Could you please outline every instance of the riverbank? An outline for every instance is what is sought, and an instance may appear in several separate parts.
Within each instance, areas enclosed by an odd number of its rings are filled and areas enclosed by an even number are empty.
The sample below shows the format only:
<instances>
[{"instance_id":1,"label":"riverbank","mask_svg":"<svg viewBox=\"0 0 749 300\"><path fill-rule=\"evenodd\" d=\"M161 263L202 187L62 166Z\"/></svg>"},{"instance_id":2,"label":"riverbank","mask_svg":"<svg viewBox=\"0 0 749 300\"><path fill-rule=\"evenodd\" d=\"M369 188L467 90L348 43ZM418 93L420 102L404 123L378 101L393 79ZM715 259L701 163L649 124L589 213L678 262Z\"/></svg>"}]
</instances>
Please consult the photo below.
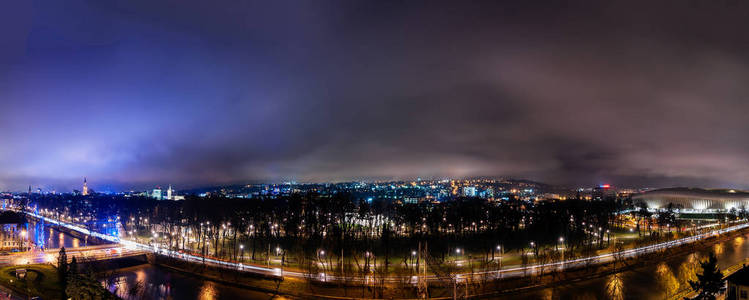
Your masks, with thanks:
<instances>
[{"instance_id":1,"label":"riverbank","mask_svg":"<svg viewBox=\"0 0 749 300\"><path fill-rule=\"evenodd\" d=\"M583 281L606 277L620 273L634 270L659 264L670 260L674 257L682 257L698 251L704 251L713 246L739 238L749 233L749 228L741 230L732 232L723 235L711 237L707 239L671 248L666 248L658 252L647 254L632 258L628 258L608 263L592 265L588 268L581 268L569 270L562 272L552 272L539 276L518 279L515 287L505 286L500 290L482 293L478 291L470 297L479 298L501 297L515 295L520 295L537 290L552 288L562 285L570 285Z\"/></svg>"},{"instance_id":2,"label":"riverbank","mask_svg":"<svg viewBox=\"0 0 749 300\"><path fill-rule=\"evenodd\" d=\"M464 295L474 298L484 298L514 296L561 285L567 285L654 265L678 256L685 256L692 252L712 246L746 234L747 229L712 237L701 241L662 250L633 258L623 259L615 263L595 264L585 268L570 269L564 272L550 271L543 275L535 275L523 278L496 280L486 280L478 276L466 276L459 278L460 284L441 284L430 281L428 289L431 298L452 298L453 293ZM243 272L218 268L196 263L188 263L178 259L160 255L155 257L153 264L187 276L206 279L230 286L249 289L272 295L282 295L308 299L312 298L341 299L372 298L416 298L417 286L411 283L386 282L383 286L373 284L365 286L355 284L327 283L311 278L296 279L287 277L282 280L278 278L253 275Z\"/></svg>"}]
</instances>

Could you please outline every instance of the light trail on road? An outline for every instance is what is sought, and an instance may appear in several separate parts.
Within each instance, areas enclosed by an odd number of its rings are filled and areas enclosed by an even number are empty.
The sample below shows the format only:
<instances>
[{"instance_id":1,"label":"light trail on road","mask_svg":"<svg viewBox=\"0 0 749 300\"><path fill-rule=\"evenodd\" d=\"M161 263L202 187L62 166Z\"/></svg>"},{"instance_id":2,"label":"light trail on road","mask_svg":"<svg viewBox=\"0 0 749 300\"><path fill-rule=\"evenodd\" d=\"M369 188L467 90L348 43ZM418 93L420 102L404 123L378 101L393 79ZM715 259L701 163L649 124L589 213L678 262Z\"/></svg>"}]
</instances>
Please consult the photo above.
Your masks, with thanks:
<instances>
[{"instance_id":1,"label":"light trail on road","mask_svg":"<svg viewBox=\"0 0 749 300\"><path fill-rule=\"evenodd\" d=\"M614 261L617 254L624 258L631 258L663 250L668 248L680 246L749 227L749 223L744 223L726 228L679 239L641 247L589 257L550 263L525 266L496 270L487 270L470 273L453 274L449 279L432 274L424 276L387 276L383 281L390 282L407 282L411 284L417 284L419 278L424 278L428 281L458 281L473 276L484 276L488 279L495 279L525 276L543 271L572 269L592 264L604 264ZM121 244L128 250L135 250L151 252L196 263L203 263L214 266L276 278L290 277L304 279L315 279L328 282L333 281L342 281L362 283L372 282L372 276L350 276L342 277L323 273L315 274L283 270L282 268L271 268L230 261L225 261L161 248L91 231L85 228L53 219L31 212L25 212L30 215L59 226L108 241Z\"/></svg>"}]
</instances>

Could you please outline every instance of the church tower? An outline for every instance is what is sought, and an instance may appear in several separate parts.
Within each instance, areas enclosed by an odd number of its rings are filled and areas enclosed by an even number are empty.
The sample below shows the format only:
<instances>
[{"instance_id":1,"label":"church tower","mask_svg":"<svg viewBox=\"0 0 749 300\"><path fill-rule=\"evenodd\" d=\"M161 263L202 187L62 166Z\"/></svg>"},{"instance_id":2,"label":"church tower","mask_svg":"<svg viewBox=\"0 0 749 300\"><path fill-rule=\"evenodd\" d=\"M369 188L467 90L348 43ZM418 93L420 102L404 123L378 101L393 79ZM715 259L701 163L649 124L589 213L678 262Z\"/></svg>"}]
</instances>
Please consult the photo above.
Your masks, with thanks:
<instances>
[{"instance_id":1,"label":"church tower","mask_svg":"<svg viewBox=\"0 0 749 300\"><path fill-rule=\"evenodd\" d=\"M85 176L84 178L83 187L82 191L82 195L86 196L87 194L88 196L88 193L87 180Z\"/></svg>"}]
</instances>

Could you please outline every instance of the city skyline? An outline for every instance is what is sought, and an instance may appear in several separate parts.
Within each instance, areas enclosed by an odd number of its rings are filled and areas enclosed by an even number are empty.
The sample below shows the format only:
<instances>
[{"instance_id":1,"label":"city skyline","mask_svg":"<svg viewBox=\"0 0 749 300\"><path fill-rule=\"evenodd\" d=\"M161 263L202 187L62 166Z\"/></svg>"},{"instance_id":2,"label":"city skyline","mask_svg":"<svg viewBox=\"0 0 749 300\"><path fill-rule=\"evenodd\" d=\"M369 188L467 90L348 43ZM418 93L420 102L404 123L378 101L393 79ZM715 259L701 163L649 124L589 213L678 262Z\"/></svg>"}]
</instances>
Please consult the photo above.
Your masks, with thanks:
<instances>
[{"instance_id":1,"label":"city skyline","mask_svg":"<svg viewBox=\"0 0 749 300\"><path fill-rule=\"evenodd\" d=\"M745 299L749 291L749 73L749 1L400 0L235 0L35 0L7 2L0 11L0 299L203 299L222 300L289 299Z\"/></svg>"},{"instance_id":2,"label":"city skyline","mask_svg":"<svg viewBox=\"0 0 749 300\"><path fill-rule=\"evenodd\" d=\"M93 189L88 186L87 177L83 178L82 184L69 188L64 187L60 188L53 186L36 186L30 185L25 189L14 190L8 189L0 191L17 194L31 193L48 194L77 194L85 196L93 193L109 195L115 194L138 195L145 193L150 197L152 192L157 190L166 192L171 191L184 193L188 195L196 195L205 196L204 192L218 192L226 189L256 187L301 187L328 186L333 187L337 186L364 185L384 185L395 184L401 186L411 186L426 187L433 184L441 185L454 183L463 186L476 186L487 182L498 183L514 183L540 185L553 190L569 192L568 196L577 191L584 191L589 192L595 188L607 189L611 188L612 191L624 191L628 194L637 191L642 192L656 190L666 190L675 188L700 189L719 191L726 191L749 192L743 189L721 186L651 185L644 186L630 185L620 185L609 182L601 182L576 185L557 184L539 181L527 178L497 177L483 176L461 177L444 177L420 178L399 178L328 181L296 181L292 180L284 181L266 181L258 180L219 184L208 184L189 186L185 186L180 189L173 189L172 184L155 183L138 186L132 186L125 188L116 188L111 185L102 184ZM238 195L229 193L224 196L234 197ZM295 193L307 193L304 189Z\"/></svg>"},{"instance_id":3,"label":"city skyline","mask_svg":"<svg viewBox=\"0 0 749 300\"><path fill-rule=\"evenodd\" d=\"M618 2L596 3L481 3L454 5L450 2L408 3L313 3L255 2L210 5L197 1L155 4L149 1L91 3L84 1L14 3L1 14L3 36L0 49L0 166L0 190L24 190L29 186L73 190L87 177L94 191L167 186L194 187L264 181L312 182L418 178L511 177L569 186L590 186L607 181L624 186L687 186L749 189L749 154L745 137L749 70L749 36L737 33L745 25L747 3L697 4Z\"/></svg>"}]
</instances>

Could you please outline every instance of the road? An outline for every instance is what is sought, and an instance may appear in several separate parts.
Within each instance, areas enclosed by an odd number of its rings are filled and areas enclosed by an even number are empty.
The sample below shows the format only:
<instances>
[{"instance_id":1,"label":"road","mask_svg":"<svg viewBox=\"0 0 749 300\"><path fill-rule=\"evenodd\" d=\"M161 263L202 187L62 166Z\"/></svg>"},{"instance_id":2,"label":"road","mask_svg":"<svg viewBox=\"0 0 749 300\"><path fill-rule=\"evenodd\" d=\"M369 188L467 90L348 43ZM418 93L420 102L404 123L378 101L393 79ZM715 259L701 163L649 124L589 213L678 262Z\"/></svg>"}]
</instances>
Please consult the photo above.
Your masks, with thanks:
<instances>
[{"instance_id":1,"label":"road","mask_svg":"<svg viewBox=\"0 0 749 300\"><path fill-rule=\"evenodd\" d=\"M72 249L67 257L71 257L75 253L87 254L92 257L102 259L114 256L137 253L152 252L169 256L196 263L204 263L208 265L279 278L290 277L303 279L310 278L322 281L346 281L352 283L370 283L374 279L370 276L340 277L324 273L309 275L302 272L284 270L280 268L273 268L230 261L219 260L165 249L95 232L73 224L63 222L33 213L26 212L32 216L83 234L91 235L116 244L109 247L104 246L100 249L86 249L82 250ZM730 232L744 229L749 227L749 222L680 239L637 248L630 249L617 253L608 253L595 256L550 263L516 267L498 270L479 271L472 273L454 274L455 278L430 275L420 277L430 282L443 281L462 281L471 276L484 276L489 280L504 278L525 276L553 270L562 270L578 268L593 264L603 264L612 262L618 254L624 258L631 258L691 243ZM419 277L387 276L385 282L418 284ZM50 260L49 251L41 255L32 255L28 257L35 262L44 262ZM2 258L0 258L0 264L4 264ZM106 249L120 249L114 251Z\"/></svg>"},{"instance_id":2,"label":"road","mask_svg":"<svg viewBox=\"0 0 749 300\"><path fill-rule=\"evenodd\" d=\"M108 244L104 245L65 249L69 262L74 256L78 259L84 259L99 260L145 254L147 251L141 250L124 248L119 244ZM21 269L24 264L57 263L57 258L59 253L59 249L42 251L33 251L21 252L0 256L0 266L19 266ZM0 300L16 300L27 299L20 296L7 287L0 286Z\"/></svg>"},{"instance_id":3,"label":"road","mask_svg":"<svg viewBox=\"0 0 749 300\"><path fill-rule=\"evenodd\" d=\"M75 248L67 248L66 252L69 262L74 256L79 260L100 260L139 255L149 252L141 249L133 249L124 247L119 244L109 244ZM59 249L52 249L43 251L31 251L14 253L0 256L0 266L46 263L56 263L59 252Z\"/></svg>"}]
</instances>

